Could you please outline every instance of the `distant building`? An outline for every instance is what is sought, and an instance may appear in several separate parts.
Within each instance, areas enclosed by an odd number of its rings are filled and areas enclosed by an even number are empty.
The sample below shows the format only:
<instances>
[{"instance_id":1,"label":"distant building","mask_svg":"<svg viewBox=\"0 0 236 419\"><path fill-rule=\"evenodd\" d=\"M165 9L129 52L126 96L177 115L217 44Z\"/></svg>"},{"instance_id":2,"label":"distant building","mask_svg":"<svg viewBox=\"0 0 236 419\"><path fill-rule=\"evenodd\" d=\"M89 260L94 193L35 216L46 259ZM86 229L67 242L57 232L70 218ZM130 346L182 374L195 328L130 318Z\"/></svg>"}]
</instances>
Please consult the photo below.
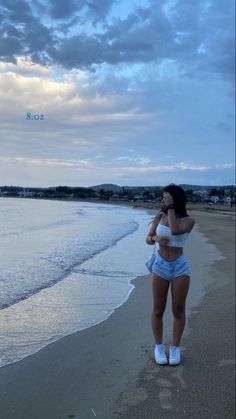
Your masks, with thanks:
<instances>
[{"instance_id":1,"label":"distant building","mask_svg":"<svg viewBox=\"0 0 236 419\"><path fill-rule=\"evenodd\" d=\"M208 192L209 191L205 190L200 189L202 190L197 190L193 191L193 194L198 195L202 197L206 197L208 196Z\"/></svg>"},{"instance_id":2,"label":"distant building","mask_svg":"<svg viewBox=\"0 0 236 419\"><path fill-rule=\"evenodd\" d=\"M19 196L22 197L26 198L27 197L32 197L36 194L32 191L31 191L27 188L23 188L23 189L20 193L19 191Z\"/></svg>"},{"instance_id":3,"label":"distant building","mask_svg":"<svg viewBox=\"0 0 236 419\"><path fill-rule=\"evenodd\" d=\"M143 195L139 194L136 194L134 197L135 200L139 200L142 201L143 199Z\"/></svg>"},{"instance_id":4,"label":"distant building","mask_svg":"<svg viewBox=\"0 0 236 419\"><path fill-rule=\"evenodd\" d=\"M211 198L211 202L215 203L215 204L219 202L220 200L218 196L211 196L210 200Z\"/></svg>"}]
</instances>

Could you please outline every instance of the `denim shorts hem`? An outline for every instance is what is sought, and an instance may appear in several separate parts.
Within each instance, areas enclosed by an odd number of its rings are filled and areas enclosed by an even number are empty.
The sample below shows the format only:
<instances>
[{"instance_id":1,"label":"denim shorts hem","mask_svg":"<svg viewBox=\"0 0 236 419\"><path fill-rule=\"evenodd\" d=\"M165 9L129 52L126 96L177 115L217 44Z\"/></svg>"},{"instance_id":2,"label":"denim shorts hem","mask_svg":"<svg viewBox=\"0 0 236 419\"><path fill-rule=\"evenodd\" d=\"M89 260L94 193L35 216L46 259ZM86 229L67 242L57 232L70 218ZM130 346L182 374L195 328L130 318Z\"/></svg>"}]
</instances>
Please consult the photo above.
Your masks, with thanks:
<instances>
[{"instance_id":1,"label":"denim shorts hem","mask_svg":"<svg viewBox=\"0 0 236 419\"><path fill-rule=\"evenodd\" d=\"M152 269L152 273L157 275L163 279L168 281L169 282L176 278L183 276L191 276L191 272L189 267L188 262L183 254L175 260L173 261L167 261L161 257L159 253L158 253Z\"/></svg>"}]
</instances>

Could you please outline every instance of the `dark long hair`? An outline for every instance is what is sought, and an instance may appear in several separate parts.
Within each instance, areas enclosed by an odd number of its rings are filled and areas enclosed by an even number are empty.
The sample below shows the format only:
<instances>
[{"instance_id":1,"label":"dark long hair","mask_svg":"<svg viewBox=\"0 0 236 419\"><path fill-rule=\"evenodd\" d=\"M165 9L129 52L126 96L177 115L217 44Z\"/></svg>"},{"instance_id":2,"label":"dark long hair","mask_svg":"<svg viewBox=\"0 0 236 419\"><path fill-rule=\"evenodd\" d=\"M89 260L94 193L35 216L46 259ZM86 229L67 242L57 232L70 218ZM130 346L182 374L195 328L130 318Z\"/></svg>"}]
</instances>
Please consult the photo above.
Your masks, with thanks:
<instances>
[{"instance_id":1,"label":"dark long hair","mask_svg":"<svg viewBox=\"0 0 236 419\"><path fill-rule=\"evenodd\" d=\"M186 198L185 191L179 186L172 183L167 186L163 188L163 192L167 192L170 193L173 198L174 202L174 209L177 215L181 216L182 217L188 216L186 210Z\"/></svg>"}]
</instances>

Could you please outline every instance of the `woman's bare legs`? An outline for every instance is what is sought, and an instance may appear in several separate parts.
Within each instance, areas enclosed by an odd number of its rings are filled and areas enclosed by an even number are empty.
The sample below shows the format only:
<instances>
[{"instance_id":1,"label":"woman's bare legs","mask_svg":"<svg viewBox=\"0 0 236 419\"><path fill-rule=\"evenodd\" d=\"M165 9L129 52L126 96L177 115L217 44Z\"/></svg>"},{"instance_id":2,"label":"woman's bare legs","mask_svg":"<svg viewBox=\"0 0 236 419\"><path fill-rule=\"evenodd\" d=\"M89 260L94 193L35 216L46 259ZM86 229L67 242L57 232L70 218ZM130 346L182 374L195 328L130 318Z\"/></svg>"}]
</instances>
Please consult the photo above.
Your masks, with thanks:
<instances>
[{"instance_id":1,"label":"woman's bare legs","mask_svg":"<svg viewBox=\"0 0 236 419\"><path fill-rule=\"evenodd\" d=\"M169 286L169 282L166 280L154 274L152 276L153 305L153 310L151 320L153 333L155 340L156 344L161 344L163 336L163 315L165 310L168 292Z\"/></svg>"},{"instance_id":2,"label":"woman's bare legs","mask_svg":"<svg viewBox=\"0 0 236 419\"><path fill-rule=\"evenodd\" d=\"M179 277L172 280L171 282L172 304L172 309L174 317L173 332L173 339L172 346L179 346L180 341L184 330L185 324L185 308L186 298L188 293L190 281L190 277L185 275Z\"/></svg>"}]
</instances>

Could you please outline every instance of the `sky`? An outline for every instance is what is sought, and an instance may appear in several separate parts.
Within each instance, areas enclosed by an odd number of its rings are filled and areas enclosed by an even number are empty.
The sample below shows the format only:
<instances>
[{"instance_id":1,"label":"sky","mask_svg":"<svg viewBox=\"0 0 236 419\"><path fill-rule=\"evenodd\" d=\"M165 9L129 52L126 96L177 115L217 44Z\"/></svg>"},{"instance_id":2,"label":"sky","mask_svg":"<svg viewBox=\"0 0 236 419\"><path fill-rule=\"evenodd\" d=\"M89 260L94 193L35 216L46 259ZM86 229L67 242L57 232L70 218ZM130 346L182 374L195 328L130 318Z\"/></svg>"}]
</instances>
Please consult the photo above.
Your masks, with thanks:
<instances>
[{"instance_id":1,"label":"sky","mask_svg":"<svg viewBox=\"0 0 236 419\"><path fill-rule=\"evenodd\" d=\"M172 182L179 184L216 185L235 184L234 79L234 0L0 0L0 185L9 185L47 187L60 185L77 186L91 186L104 183L112 183L122 186L162 186Z\"/></svg>"}]
</instances>

